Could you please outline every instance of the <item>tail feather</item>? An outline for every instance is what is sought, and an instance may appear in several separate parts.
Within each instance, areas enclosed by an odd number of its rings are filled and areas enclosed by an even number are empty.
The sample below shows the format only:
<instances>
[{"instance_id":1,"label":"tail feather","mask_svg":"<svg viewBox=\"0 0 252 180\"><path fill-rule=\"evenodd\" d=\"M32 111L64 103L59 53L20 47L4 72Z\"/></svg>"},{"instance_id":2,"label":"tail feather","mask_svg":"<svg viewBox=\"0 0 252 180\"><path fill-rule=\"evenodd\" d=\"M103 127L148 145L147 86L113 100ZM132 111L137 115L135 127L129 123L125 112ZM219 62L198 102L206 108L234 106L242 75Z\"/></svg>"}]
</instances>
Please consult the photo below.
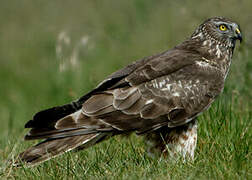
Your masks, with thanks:
<instances>
[{"instance_id":1,"label":"tail feather","mask_svg":"<svg viewBox=\"0 0 252 180\"><path fill-rule=\"evenodd\" d=\"M50 138L48 139L63 138L73 136L82 135L93 134L101 132L106 132L111 131L114 129L108 125L104 125L99 119L93 118L88 117L83 114L81 110L79 110L55 122L53 127L38 127L32 128L29 132L25 137L25 140L41 139L45 139Z\"/></svg>"},{"instance_id":2,"label":"tail feather","mask_svg":"<svg viewBox=\"0 0 252 180\"><path fill-rule=\"evenodd\" d=\"M32 166L43 162L48 160L61 154L72 150L80 146L83 149L95 144L108 135L108 133L98 133L94 134L91 134L75 136L57 139L48 139L34 146L29 148L25 151L20 154L18 159L14 164L14 166L19 166L23 163L25 163L29 166Z\"/></svg>"},{"instance_id":3,"label":"tail feather","mask_svg":"<svg viewBox=\"0 0 252 180\"><path fill-rule=\"evenodd\" d=\"M79 128L69 128L67 129L62 129L46 130L42 129L44 130L38 131L41 129L38 129L36 133L30 132L26 135L24 139L26 140L43 139L47 139L47 138L51 139L55 139L68 137L80 135L84 135L98 133L97 130L93 129ZM34 130L33 128L31 131Z\"/></svg>"}]
</instances>

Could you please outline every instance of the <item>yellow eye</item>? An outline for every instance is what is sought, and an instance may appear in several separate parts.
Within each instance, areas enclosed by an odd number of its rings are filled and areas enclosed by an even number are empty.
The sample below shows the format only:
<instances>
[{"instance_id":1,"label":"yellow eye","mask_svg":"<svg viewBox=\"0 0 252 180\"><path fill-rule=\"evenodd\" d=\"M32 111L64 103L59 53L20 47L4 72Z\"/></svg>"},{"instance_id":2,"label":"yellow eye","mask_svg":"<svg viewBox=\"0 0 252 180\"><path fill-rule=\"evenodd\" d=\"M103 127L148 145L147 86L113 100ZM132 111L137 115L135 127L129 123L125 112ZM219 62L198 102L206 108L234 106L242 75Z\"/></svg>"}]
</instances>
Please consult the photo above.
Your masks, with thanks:
<instances>
[{"instance_id":1,"label":"yellow eye","mask_svg":"<svg viewBox=\"0 0 252 180\"><path fill-rule=\"evenodd\" d=\"M219 29L222 31L226 31L227 30L227 26L222 24L222 25L219 26Z\"/></svg>"}]
</instances>

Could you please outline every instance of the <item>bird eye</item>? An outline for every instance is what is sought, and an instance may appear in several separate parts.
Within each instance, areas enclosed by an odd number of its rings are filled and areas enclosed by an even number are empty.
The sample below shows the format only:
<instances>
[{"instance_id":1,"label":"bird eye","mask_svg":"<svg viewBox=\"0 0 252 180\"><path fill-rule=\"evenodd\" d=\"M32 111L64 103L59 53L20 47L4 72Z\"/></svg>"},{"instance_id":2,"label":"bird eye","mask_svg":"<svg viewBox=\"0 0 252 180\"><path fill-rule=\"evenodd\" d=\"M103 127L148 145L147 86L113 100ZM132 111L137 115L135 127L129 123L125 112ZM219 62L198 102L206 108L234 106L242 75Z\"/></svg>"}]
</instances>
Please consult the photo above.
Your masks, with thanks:
<instances>
[{"instance_id":1,"label":"bird eye","mask_svg":"<svg viewBox=\"0 0 252 180\"><path fill-rule=\"evenodd\" d=\"M223 24L219 26L219 29L222 31L226 31L227 30L227 26Z\"/></svg>"}]
</instances>

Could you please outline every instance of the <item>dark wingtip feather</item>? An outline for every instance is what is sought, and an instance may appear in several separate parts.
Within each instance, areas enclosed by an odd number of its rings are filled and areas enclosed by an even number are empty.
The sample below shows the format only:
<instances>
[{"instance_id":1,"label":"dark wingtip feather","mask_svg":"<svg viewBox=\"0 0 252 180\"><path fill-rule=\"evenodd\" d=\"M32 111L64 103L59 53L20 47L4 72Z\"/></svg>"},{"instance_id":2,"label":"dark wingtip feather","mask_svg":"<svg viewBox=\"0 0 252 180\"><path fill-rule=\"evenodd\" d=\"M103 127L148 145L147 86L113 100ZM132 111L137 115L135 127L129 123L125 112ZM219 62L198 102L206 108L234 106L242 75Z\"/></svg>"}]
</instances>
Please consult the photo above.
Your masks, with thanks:
<instances>
[{"instance_id":1,"label":"dark wingtip feather","mask_svg":"<svg viewBox=\"0 0 252 180\"><path fill-rule=\"evenodd\" d=\"M28 121L25 125L25 128L32 128L39 127L41 128L50 126L52 124L58 120L74 112L80 108L81 106L75 102L72 103L47 109L39 112L34 115L33 120Z\"/></svg>"},{"instance_id":2,"label":"dark wingtip feather","mask_svg":"<svg viewBox=\"0 0 252 180\"><path fill-rule=\"evenodd\" d=\"M25 128L31 128L33 123L33 120L29 120L25 125Z\"/></svg>"}]
</instances>

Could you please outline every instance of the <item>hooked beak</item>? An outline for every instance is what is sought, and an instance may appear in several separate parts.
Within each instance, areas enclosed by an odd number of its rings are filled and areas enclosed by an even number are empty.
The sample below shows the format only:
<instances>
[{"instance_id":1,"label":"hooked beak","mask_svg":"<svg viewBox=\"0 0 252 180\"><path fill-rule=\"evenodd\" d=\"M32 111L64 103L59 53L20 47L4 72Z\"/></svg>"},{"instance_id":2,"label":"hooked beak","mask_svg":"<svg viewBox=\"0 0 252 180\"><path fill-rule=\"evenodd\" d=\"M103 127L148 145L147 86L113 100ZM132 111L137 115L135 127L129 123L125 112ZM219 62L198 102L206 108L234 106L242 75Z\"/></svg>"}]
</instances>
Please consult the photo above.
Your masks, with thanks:
<instances>
[{"instance_id":1,"label":"hooked beak","mask_svg":"<svg viewBox=\"0 0 252 180\"><path fill-rule=\"evenodd\" d=\"M240 32L239 28L236 28L235 32L236 36L236 40L237 38L240 42L241 43L242 42L242 38L241 31Z\"/></svg>"}]
</instances>

